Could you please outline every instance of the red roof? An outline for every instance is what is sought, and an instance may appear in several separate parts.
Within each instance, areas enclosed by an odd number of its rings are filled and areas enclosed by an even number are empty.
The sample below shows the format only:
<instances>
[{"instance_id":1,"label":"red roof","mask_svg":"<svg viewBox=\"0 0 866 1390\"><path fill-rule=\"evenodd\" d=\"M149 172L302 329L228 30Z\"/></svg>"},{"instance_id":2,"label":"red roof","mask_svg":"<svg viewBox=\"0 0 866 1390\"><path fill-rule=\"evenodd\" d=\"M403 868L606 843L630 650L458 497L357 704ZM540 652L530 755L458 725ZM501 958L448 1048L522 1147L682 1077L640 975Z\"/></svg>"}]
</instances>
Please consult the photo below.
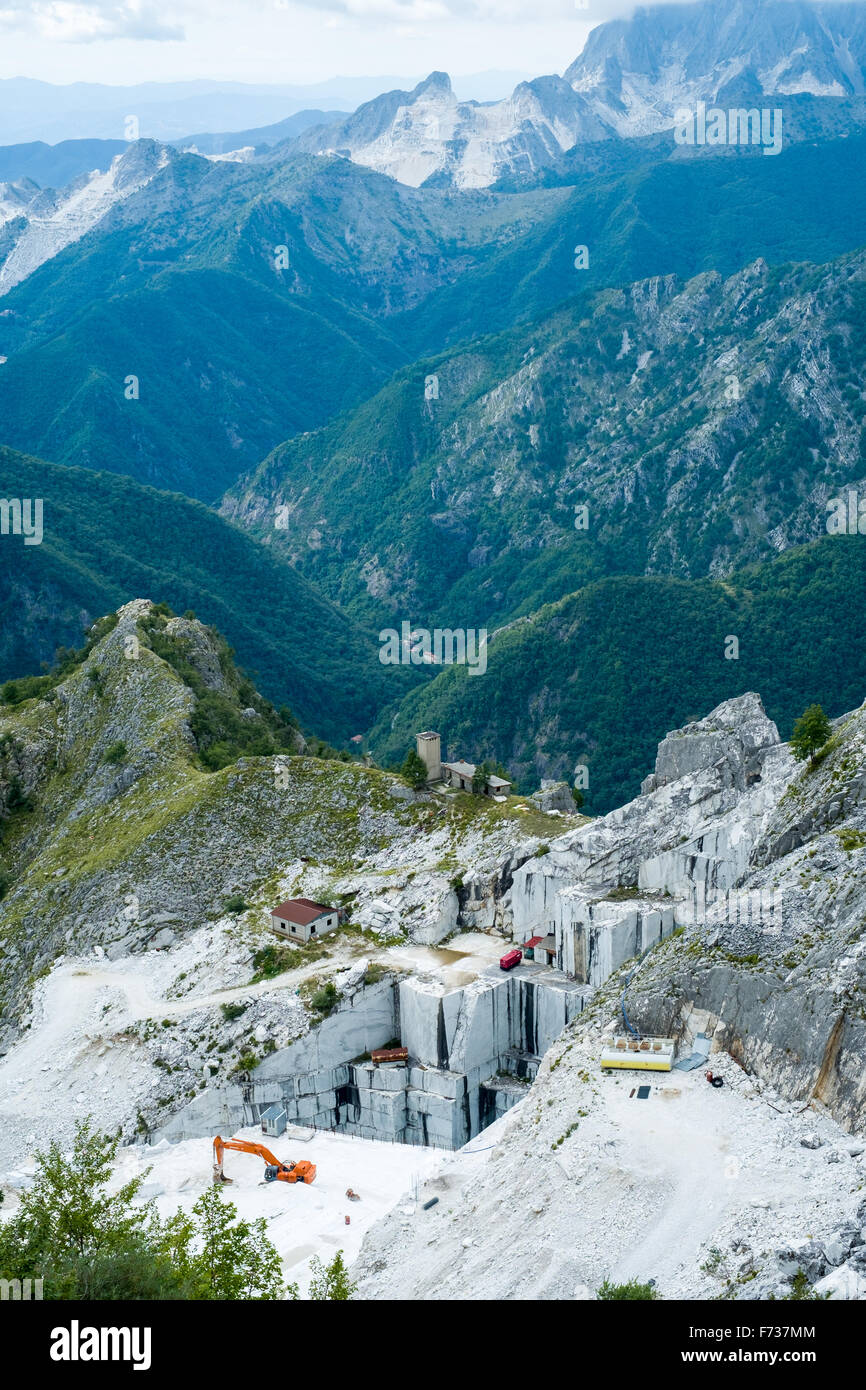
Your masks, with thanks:
<instances>
[{"instance_id":1,"label":"red roof","mask_svg":"<svg viewBox=\"0 0 866 1390\"><path fill-rule=\"evenodd\" d=\"M298 925L307 925L314 921L321 916L333 913L336 909L317 903L305 898L300 898L287 901L272 909L271 915L294 923Z\"/></svg>"},{"instance_id":2,"label":"red roof","mask_svg":"<svg viewBox=\"0 0 866 1390\"><path fill-rule=\"evenodd\" d=\"M539 936L535 936L524 943L524 948L531 948L541 943L545 938Z\"/></svg>"}]
</instances>

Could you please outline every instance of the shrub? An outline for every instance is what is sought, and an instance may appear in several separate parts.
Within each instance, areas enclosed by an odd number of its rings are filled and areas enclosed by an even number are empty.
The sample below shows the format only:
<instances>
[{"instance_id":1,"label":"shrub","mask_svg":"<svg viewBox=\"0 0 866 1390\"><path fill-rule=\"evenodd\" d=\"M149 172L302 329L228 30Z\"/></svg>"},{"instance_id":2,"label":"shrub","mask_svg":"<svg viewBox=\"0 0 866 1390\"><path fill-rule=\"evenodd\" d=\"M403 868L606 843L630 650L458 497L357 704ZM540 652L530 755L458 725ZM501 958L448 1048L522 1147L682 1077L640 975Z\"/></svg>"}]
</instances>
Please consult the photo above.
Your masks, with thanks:
<instances>
[{"instance_id":1,"label":"shrub","mask_svg":"<svg viewBox=\"0 0 866 1390\"><path fill-rule=\"evenodd\" d=\"M326 1016L333 1010L340 998L339 992L332 981L328 982L313 994L310 1001L312 1008Z\"/></svg>"},{"instance_id":2,"label":"shrub","mask_svg":"<svg viewBox=\"0 0 866 1390\"><path fill-rule=\"evenodd\" d=\"M623 1284L612 1284L606 1279L597 1291L597 1299L602 1300L625 1301L650 1301L658 1299L658 1293L653 1285L633 1279Z\"/></svg>"},{"instance_id":3,"label":"shrub","mask_svg":"<svg viewBox=\"0 0 866 1390\"><path fill-rule=\"evenodd\" d=\"M244 1003L224 1003L220 1006L223 1017L227 1022L231 1022L237 1019L246 1011L247 1005Z\"/></svg>"},{"instance_id":4,"label":"shrub","mask_svg":"<svg viewBox=\"0 0 866 1390\"><path fill-rule=\"evenodd\" d=\"M108 764L115 765L124 761L127 755L127 749L124 742L121 740L110 745L106 750L104 756L104 762Z\"/></svg>"},{"instance_id":5,"label":"shrub","mask_svg":"<svg viewBox=\"0 0 866 1390\"><path fill-rule=\"evenodd\" d=\"M35 808L33 798L25 793L19 777L15 774L10 777L8 785L6 803L7 811L11 813L18 811L29 812Z\"/></svg>"},{"instance_id":6,"label":"shrub","mask_svg":"<svg viewBox=\"0 0 866 1390\"><path fill-rule=\"evenodd\" d=\"M807 1277L803 1269L798 1269L792 1279L790 1292L782 1297L781 1301L824 1301L829 1298L829 1294L825 1295L818 1294L810 1285Z\"/></svg>"},{"instance_id":7,"label":"shrub","mask_svg":"<svg viewBox=\"0 0 866 1390\"><path fill-rule=\"evenodd\" d=\"M49 675L44 676L35 676L9 680L0 689L0 697L5 704L16 706L27 700L40 697L48 692L56 682Z\"/></svg>"},{"instance_id":8,"label":"shrub","mask_svg":"<svg viewBox=\"0 0 866 1390\"><path fill-rule=\"evenodd\" d=\"M287 971L328 956L329 952L323 942L312 940L305 944L281 946L271 944L260 949L253 956L254 973L253 983L269 979Z\"/></svg>"}]
</instances>

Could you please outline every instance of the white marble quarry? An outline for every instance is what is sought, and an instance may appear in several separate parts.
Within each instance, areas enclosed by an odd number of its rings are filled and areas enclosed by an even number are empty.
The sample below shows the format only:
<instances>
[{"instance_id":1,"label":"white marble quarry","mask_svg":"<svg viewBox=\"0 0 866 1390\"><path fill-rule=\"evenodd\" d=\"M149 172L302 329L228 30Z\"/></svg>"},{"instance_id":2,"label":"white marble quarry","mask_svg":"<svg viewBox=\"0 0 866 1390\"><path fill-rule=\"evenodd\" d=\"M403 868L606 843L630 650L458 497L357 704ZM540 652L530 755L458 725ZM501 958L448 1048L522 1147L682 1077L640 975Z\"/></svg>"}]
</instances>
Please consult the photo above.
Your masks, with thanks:
<instances>
[{"instance_id":1,"label":"white marble quarry","mask_svg":"<svg viewBox=\"0 0 866 1390\"><path fill-rule=\"evenodd\" d=\"M308 1035L264 1060L246 1083L205 1091L161 1130L158 1137L189 1138L257 1122L262 1110L277 1100L285 1109L289 1123L333 1129L367 1137L459 1148L526 1092L516 1080L497 1085L499 1072L533 1078L540 1059L570 1020L583 1010L585 993L574 980L540 965L526 965L507 973L494 969L461 987L449 986L437 979L419 977L383 981L360 991ZM353 1060L397 1035L409 1052L409 1065Z\"/></svg>"},{"instance_id":2,"label":"white marble quarry","mask_svg":"<svg viewBox=\"0 0 866 1390\"><path fill-rule=\"evenodd\" d=\"M385 1044L395 1035L397 1027L394 990L390 980L384 980L357 992L341 1002L336 1010L301 1039L265 1058L256 1069L255 1078L257 1084L272 1078L303 1073L319 1073Z\"/></svg>"},{"instance_id":3,"label":"white marble quarry","mask_svg":"<svg viewBox=\"0 0 866 1390\"><path fill-rule=\"evenodd\" d=\"M498 1073L531 1077L541 1056L583 1006L585 991L668 935L697 902L708 918L721 899L724 911L742 916L736 887L747 873L752 849L776 803L790 758L755 694L719 705L706 719L666 736L643 794L628 805L554 840L548 853L515 867L510 891L514 939L520 944L535 934L554 937L557 970L529 963L505 974L494 967L462 987L448 986L439 978L411 977L360 989L308 1035L264 1060L247 1083L202 1093L160 1132L169 1137L189 1137L254 1121L264 1106L279 1100L291 1121L449 1147L462 1145L519 1093L515 1086L489 1090ZM378 1068L353 1060L397 1036L409 1052L409 1067ZM451 901L446 892L431 905L434 938L450 919Z\"/></svg>"},{"instance_id":4,"label":"white marble quarry","mask_svg":"<svg viewBox=\"0 0 866 1390\"><path fill-rule=\"evenodd\" d=\"M676 926L674 905L652 900L613 901L593 898L578 887L564 889L559 897L554 929L558 962L568 975L589 985L598 985L623 964L672 933Z\"/></svg>"},{"instance_id":5,"label":"white marble quarry","mask_svg":"<svg viewBox=\"0 0 866 1390\"><path fill-rule=\"evenodd\" d=\"M720 704L707 718L668 734L659 746L655 772L644 781L642 794L632 802L551 842L549 853L526 862L514 871L511 895L514 940L518 945L537 935L554 937L557 967L576 980L598 985L620 965L669 933L700 902L708 905L734 890L748 872L751 854L778 799L778 784L785 778L789 755L755 693ZM610 900L613 889L631 889L634 900Z\"/></svg>"},{"instance_id":6,"label":"white marble quarry","mask_svg":"<svg viewBox=\"0 0 866 1390\"><path fill-rule=\"evenodd\" d=\"M644 860L639 867L638 888L652 892L666 892L676 896L687 895L694 887L702 888L708 898L735 886L746 872L754 839L741 818L732 818L711 827L678 848Z\"/></svg>"},{"instance_id":7,"label":"white marble quarry","mask_svg":"<svg viewBox=\"0 0 866 1390\"><path fill-rule=\"evenodd\" d=\"M401 1039L413 1060L444 1071L469 1073L512 1049L541 1057L570 1020L583 1009L583 996L574 983L545 967L525 965L509 972L492 971L459 988L451 988L435 980L411 978L399 983Z\"/></svg>"}]
</instances>

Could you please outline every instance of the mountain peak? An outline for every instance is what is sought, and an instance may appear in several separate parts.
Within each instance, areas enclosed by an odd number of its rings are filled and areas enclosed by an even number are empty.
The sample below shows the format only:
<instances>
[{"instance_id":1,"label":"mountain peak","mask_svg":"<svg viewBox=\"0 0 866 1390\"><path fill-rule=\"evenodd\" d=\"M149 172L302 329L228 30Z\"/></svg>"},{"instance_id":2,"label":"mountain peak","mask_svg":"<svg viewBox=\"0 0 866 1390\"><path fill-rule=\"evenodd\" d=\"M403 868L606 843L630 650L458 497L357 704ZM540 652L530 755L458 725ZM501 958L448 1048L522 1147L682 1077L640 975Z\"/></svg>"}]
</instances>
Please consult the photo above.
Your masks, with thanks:
<instances>
[{"instance_id":1,"label":"mountain peak","mask_svg":"<svg viewBox=\"0 0 866 1390\"><path fill-rule=\"evenodd\" d=\"M453 95L452 85L448 74L438 70L432 72L421 82L416 86L411 94L413 99L423 95L431 95L440 94L448 96Z\"/></svg>"}]
</instances>

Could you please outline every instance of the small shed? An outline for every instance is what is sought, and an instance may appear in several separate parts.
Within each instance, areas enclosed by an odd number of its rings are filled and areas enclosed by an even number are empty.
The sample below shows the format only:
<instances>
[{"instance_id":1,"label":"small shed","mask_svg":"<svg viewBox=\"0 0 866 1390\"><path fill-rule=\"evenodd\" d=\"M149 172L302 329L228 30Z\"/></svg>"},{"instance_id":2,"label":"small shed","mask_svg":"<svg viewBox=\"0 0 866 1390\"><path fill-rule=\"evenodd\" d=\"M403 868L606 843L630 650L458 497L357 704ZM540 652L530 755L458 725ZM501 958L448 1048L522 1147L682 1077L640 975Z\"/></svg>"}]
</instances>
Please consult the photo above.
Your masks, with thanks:
<instances>
[{"instance_id":1,"label":"small shed","mask_svg":"<svg viewBox=\"0 0 866 1390\"><path fill-rule=\"evenodd\" d=\"M510 781L495 775L490 774L486 779L484 789L484 794L488 796L508 796L511 790L511 785Z\"/></svg>"},{"instance_id":2,"label":"small shed","mask_svg":"<svg viewBox=\"0 0 866 1390\"><path fill-rule=\"evenodd\" d=\"M371 1051L371 1061L375 1064L391 1062L406 1062L408 1059L408 1049L401 1046L400 1047L377 1049Z\"/></svg>"},{"instance_id":3,"label":"small shed","mask_svg":"<svg viewBox=\"0 0 866 1390\"><path fill-rule=\"evenodd\" d=\"M273 1103L261 1112L260 1118L262 1133L272 1137L280 1137L285 1131L287 1124L287 1112L280 1103Z\"/></svg>"},{"instance_id":4,"label":"small shed","mask_svg":"<svg viewBox=\"0 0 866 1390\"><path fill-rule=\"evenodd\" d=\"M473 782L477 769L477 765L463 760L459 760L452 763L441 763L441 770L444 781L453 787L470 792L474 790ZM481 793L489 797L506 796L511 792L511 782L494 774L486 774Z\"/></svg>"},{"instance_id":5,"label":"small shed","mask_svg":"<svg viewBox=\"0 0 866 1390\"><path fill-rule=\"evenodd\" d=\"M305 898L298 898L281 903L271 911L271 929L282 937L301 942L307 942L312 939L337 929L340 917L339 909L318 903Z\"/></svg>"},{"instance_id":6,"label":"small shed","mask_svg":"<svg viewBox=\"0 0 866 1390\"><path fill-rule=\"evenodd\" d=\"M553 964L556 957L556 947L555 936L551 934L543 937L539 935L533 936L523 944L524 953L528 958L544 964Z\"/></svg>"}]
</instances>

